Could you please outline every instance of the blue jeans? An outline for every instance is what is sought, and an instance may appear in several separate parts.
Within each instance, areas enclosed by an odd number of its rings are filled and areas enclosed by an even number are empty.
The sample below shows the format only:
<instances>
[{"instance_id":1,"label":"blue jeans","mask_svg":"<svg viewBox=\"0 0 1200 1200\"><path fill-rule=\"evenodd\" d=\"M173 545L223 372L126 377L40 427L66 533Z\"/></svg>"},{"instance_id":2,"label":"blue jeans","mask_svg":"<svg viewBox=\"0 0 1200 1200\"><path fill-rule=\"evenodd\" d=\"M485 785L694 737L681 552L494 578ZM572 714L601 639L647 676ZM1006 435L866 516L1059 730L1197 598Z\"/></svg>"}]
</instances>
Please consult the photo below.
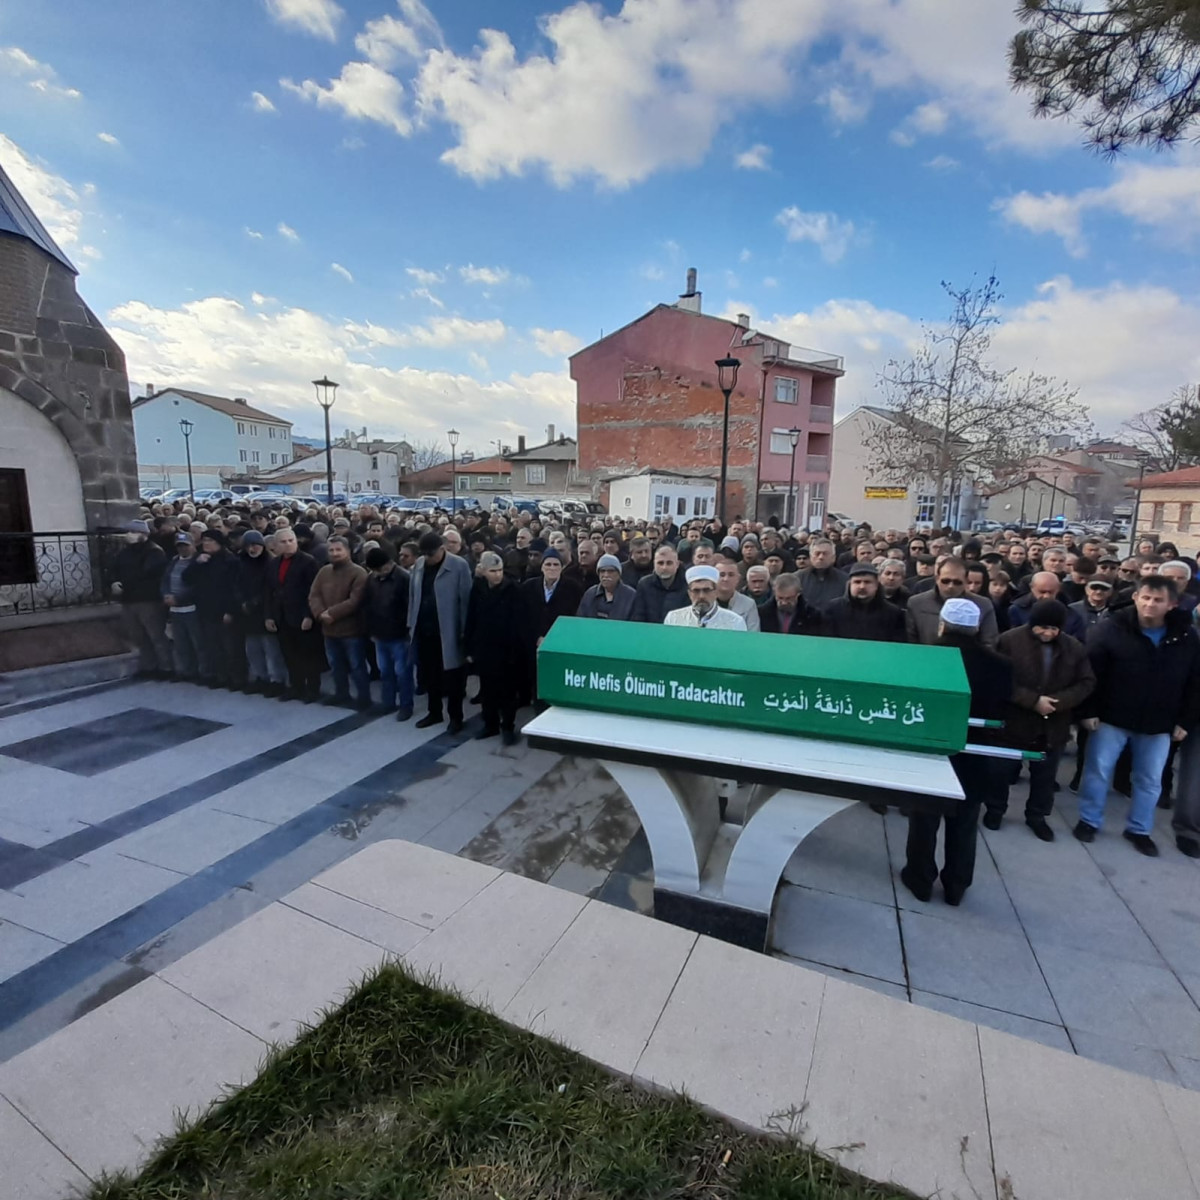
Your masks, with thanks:
<instances>
[{"instance_id":1,"label":"blue jeans","mask_svg":"<svg viewBox=\"0 0 1200 1200\"><path fill-rule=\"evenodd\" d=\"M245 638L246 654L249 666L249 678L253 681L283 684L287 682L287 671L277 635L269 633L247 634Z\"/></svg>"},{"instance_id":2,"label":"blue jeans","mask_svg":"<svg viewBox=\"0 0 1200 1200\"><path fill-rule=\"evenodd\" d=\"M401 709L412 710L414 703L414 693L408 639L389 639L374 638L381 685L381 702L386 709L391 709L398 704Z\"/></svg>"},{"instance_id":3,"label":"blue jeans","mask_svg":"<svg viewBox=\"0 0 1200 1200\"><path fill-rule=\"evenodd\" d=\"M1079 816L1085 823L1097 829L1101 827L1108 793L1117 761L1126 744L1130 744L1132 760L1132 796L1127 826L1128 832L1148 834L1152 831L1155 810L1162 786L1162 775L1170 747L1170 734L1138 734L1101 722L1096 731L1090 734L1079 795Z\"/></svg>"},{"instance_id":4,"label":"blue jeans","mask_svg":"<svg viewBox=\"0 0 1200 1200\"><path fill-rule=\"evenodd\" d=\"M370 702L369 678L365 653L365 640L360 637L326 637L324 641L326 656L333 676L336 697L349 697L349 679L353 680L356 700Z\"/></svg>"}]
</instances>

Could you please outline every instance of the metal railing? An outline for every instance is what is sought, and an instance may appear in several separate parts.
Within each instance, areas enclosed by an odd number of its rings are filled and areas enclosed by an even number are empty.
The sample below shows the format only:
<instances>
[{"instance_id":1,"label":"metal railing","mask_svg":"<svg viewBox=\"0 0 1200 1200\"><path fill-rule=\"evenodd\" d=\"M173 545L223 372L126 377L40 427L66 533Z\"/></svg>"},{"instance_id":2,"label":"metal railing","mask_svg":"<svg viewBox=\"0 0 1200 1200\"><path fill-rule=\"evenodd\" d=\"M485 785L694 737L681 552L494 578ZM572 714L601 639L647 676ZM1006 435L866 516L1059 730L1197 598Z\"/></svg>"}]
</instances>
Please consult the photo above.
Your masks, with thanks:
<instances>
[{"instance_id":1,"label":"metal railing","mask_svg":"<svg viewBox=\"0 0 1200 1200\"><path fill-rule=\"evenodd\" d=\"M108 531L60 531L28 533L0 532L0 619L42 611L105 603L110 597L113 561L123 542L122 534Z\"/></svg>"},{"instance_id":2,"label":"metal railing","mask_svg":"<svg viewBox=\"0 0 1200 1200\"><path fill-rule=\"evenodd\" d=\"M812 424L831 424L833 417L833 410L831 406L811 404L810 407L809 417Z\"/></svg>"}]
</instances>

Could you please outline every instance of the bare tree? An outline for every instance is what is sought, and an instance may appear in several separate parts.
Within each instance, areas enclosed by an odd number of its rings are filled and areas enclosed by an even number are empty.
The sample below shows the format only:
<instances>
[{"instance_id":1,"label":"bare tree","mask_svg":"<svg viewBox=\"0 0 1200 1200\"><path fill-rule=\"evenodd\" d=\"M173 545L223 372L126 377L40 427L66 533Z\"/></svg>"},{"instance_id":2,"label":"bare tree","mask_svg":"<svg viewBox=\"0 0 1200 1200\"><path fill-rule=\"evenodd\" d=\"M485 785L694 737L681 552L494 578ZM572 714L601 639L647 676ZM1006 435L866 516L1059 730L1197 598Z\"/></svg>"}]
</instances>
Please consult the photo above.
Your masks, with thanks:
<instances>
[{"instance_id":1,"label":"bare tree","mask_svg":"<svg viewBox=\"0 0 1200 1200\"><path fill-rule=\"evenodd\" d=\"M864 440L875 459L880 477L931 480L935 489L934 522L939 522L943 499L967 478L999 479L1014 476L1033 455L1044 452L1049 438L1065 434L1082 435L1088 428L1087 414L1070 385L1039 373L998 369L988 359L1001 293L994 275L982 285L959 289L942 282L953 304L950 319L942 327L925 327L923 343L910 360L890 362L879 378L890 420L877 422Z\"/></svg>"},{"instance_id":2,"label":"bare tree","mask_svg":"<svg viewBox=\"0 0 1200 1200\"><path fill-rule=\"evenodd\" d=\"M1149 466L1158 471L1169 471L1200 462L1200 387L1184 384L1173 393L1171 400L1128 419L1121 427L1123 436L1145 455Z\"/></svg>"},{"instance_id":3,"label":"bare tree","mask_svg":"<svg viewBox=\"0 0 1200 1200\"><path fill-rule=\"evenodd\" d=\"M1090 145L1110 155L1129 145L1171 146L1191 130L1200 114L1200 2L1186 0L1021 0L1017 14L1027 27L1016 35L1010 47L1010 75L1014 86L1032 92L1035 114L1070 117L1078 111Z\"/></svg>"},{"instance_id":4,"label":"bare tree","mask_svg":"<svg viewBox=\"0 0 1200 1200\"><path fill-rule=\"evenodd\" d=\"M438 440L434 439L412 442L412 468L414 472L424 470L441 464L450 460L451 455Z\"/></svg>"}]
</instances>

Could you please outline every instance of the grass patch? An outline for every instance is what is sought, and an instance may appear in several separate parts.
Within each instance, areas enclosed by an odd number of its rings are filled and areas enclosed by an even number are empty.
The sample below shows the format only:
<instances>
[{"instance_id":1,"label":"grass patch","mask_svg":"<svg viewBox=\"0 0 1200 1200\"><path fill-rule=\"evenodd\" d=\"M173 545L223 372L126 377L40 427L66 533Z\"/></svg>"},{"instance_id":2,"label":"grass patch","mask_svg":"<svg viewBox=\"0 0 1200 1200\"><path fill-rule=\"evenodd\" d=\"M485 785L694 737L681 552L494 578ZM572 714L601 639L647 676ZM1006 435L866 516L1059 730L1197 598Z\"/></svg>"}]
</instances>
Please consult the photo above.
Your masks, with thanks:
<instances>
[{"instance_id":1,"label":"grass patch","mask_svg":"<svg viewBox=\"0 0 1200 1200\"><path fill-rule=\"evenodd\" d=\"M706 1114L688 1100L649 1094L609 1075L569 1050L519 1030L409 976L397 966L384 966L366 980L354 995L289 1048L273 1055L254 1082L219 1102L163 1145L137 1177L110 1175L92 1187L89 1200L665 1200L900 1200L909 1194L862 1180L788 1139L749 1136Z\"/></svg>"}]
</instances>

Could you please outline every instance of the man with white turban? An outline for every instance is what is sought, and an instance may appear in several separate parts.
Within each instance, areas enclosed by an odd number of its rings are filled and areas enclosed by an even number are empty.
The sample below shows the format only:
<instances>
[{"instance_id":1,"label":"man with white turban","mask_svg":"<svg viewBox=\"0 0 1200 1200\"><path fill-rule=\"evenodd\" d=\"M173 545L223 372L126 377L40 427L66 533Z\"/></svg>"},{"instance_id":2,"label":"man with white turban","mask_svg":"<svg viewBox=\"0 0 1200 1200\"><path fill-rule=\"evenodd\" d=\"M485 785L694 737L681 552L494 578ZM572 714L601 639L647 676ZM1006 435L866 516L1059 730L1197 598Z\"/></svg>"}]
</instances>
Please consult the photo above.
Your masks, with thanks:
<instances>
[{"instance_id":1,"label":"man with white turban","mask_svg":"<svg viewBox=\"0 0 1200 1200\"><path fill-rule=\"evenodd\" d=\"M747 627L743 618L733 610L721 608L717 601L717 589L719 574L716 567L706 564L691 567L686 573L685 578L691 606L668 612L664 621L665 625L746 631Z\"/></svg>"}]
</instances>

